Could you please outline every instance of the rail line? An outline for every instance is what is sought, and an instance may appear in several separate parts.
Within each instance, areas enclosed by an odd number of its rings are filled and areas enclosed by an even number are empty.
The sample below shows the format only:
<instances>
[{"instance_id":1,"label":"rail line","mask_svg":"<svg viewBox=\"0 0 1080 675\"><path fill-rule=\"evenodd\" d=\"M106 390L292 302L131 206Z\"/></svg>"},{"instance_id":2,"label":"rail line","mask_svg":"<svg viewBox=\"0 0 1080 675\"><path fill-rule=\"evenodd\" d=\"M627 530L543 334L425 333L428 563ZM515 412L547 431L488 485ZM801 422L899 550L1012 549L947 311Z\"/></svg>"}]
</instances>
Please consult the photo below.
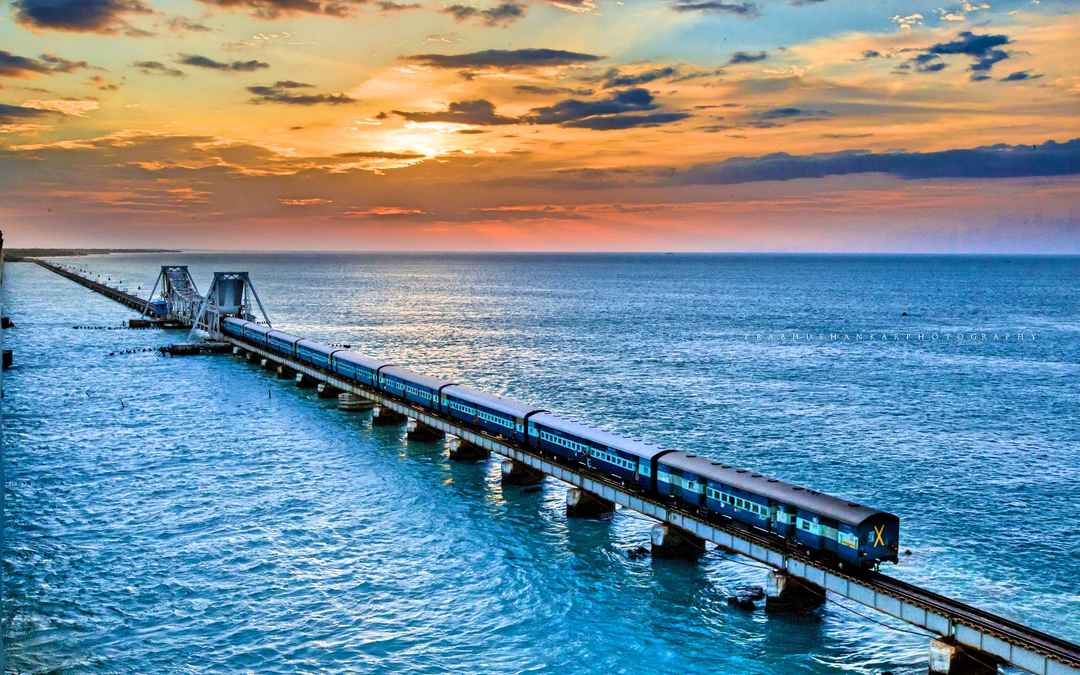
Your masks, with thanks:
<instances>
[{"instance_id":1,"label":"rail line","mask_svg":"<svg viewBox=\"0 0 1080 675\"><path fill-rule=\"evenodd\" d=\"M1041 675L1080 675L1080 645L1058 638L997 615L878 572L850 572L808 556L775 535L736 524L705 520L696 514L639 493L592 472L560 463L549 457L443 417L388 394L374 390L330 372L282 356L231 336L222 336L228 343L340 390L367 398L393 411L527 465L553 477L665 523L672 524L727 549L786 572L863 605L989 655L998 661Z\"/></svg>"},{"instance_id":2,"label":"rail line","mask_svg":"<svg viewBox=\"0 0 1080 675\"><path fill-rule=\"evenodd\" d=\"M870 573L870 581L883 590L901 599L906 599L949 614L958 626L966 625L996 635L1006 642L1019 645L1076 668L1080 668L1080 645L1031 628L1012 620L996 615L989 611L972 606L878 572Z\"/></svg>"},{"instance_id":3,"label":"rail line","mask_svg":"<svg viewBox=\"0 0 1080 675\"><path fill-rule=\"evenodd\" d=\"M130 308L141 312L144 308L147 301L139 297L71 272L59 266L40 259L32 258L27 260L36 264L87 288L103 295Z\"/></svg>"},{"instance_id":4,"label":"rail line","mask_svg":"<svg viewBox=\"0 0 1080 675\"><path fill-rule=\"evenodd\" d=\"M219 336L239 350L256 355L339 390L366 398L392 411L523 464L576 487L670 525L831 592L989 656L997 662L1017 667L1039 675L1080 675L1080 645L1028 627L1020 623L877 572L850 572L806 555L777 536L736 524L708 520L671 504L660 502L587 470L562 464L529 448L519 446L418 407L335 374L279 355L232 336ZM147 301L39 260L32 261L39 265L140 312Z\"/></svg>"}]
</instances>

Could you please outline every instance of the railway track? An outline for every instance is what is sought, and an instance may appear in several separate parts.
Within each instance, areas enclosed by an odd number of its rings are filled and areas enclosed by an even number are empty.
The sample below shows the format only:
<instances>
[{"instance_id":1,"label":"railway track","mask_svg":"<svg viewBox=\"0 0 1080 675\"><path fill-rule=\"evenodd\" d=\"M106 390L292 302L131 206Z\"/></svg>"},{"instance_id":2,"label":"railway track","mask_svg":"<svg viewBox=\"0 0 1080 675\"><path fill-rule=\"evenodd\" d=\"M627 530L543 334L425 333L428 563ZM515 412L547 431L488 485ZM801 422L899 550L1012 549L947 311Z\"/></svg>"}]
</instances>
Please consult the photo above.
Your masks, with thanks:
<instances>
[{"instance_id":1,"label":"railway track","mask_svg":"<svg viewBox=\"0 0 1080 675\"><path fill-rule=\"evenodd\" d=\"M1005 641L1045 655L1074 668L1080 668L1080 645L1042 632L990 612L952 599L914 585L877 572L867 573L863 581L874 585L884 592L906 601L921 605L950 617L955 621L996 635Z\"/></svg>"}]
</instances>

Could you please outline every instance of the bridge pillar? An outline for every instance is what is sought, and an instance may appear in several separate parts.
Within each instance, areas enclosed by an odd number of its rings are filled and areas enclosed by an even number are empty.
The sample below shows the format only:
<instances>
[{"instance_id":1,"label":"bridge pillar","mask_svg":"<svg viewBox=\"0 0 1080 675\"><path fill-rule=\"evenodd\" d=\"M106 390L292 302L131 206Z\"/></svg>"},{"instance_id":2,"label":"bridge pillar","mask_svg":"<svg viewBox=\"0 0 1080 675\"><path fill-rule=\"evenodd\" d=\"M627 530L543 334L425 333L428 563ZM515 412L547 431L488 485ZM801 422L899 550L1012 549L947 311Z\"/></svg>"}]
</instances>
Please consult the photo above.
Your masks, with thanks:
<instances>
[{"instance_id":1,"label":"bridge pillar","mask_svg":"<svg viewBox=\"0 0 1080 675\"><path fill-rule=\"evenodd\" d=\"M651 532L651 550L653 558L697 560L705 551L705 541L691 533L666 523L662 523L654 526Z\"/></svg>"},{"instance_id":2,"label":"bridge pillar","mask_svg":"<svg viewBox=\"0 0 1080 675\"><path fill-rule=\"evenodd\" d=\"M805 612L815 609L823 604L826 598L824 588L805 580L791 575L783 571L778 570L769 573L766 585L766 601L765 608L767 612L781 613L786 612Z\"/></svg>"},{"instance_id":3,"label":"bridge pillar","mask_svg":"<svg viewBox=\"0 0 1080 675\"><path fill-rule=\"evenodd\" d=\"M295 383L297 387L304 388L310 388L315 385L315 381L309 376L303 373L296 372L295 377Z\"/></svg>"},{"instance_id":4,"label":"bridge pillar","mask_svg":"<svg viewBox=\"0 0 1080 675\"><path fill-rule=\"evenodd\" d=\"M504 459L501 464L501 482L506 485L525 486L539 485L544 480L545 474L527 465L511 459Z\"/></svg>"},{"instance_id":5,"label":"bridge pillar","mask_svg":"<svg viewBox=\"0 0 1080 675\"><path fill-rule=\"evenodd\" d=\"M255 360L256 356L256 354L252 352L244 352L244 356L245 360L250 362L251 361Z\"/></svg>"},{"instance_id":6,"label":"bridge pillar","mask_svg":"<svg viewBox=\"0 0 1080 675\"><path fill-rule=\"evenodd\" d=\"M242 349L238 346L233 346L232 350L232 354L235 356L242 356L244 353Z\"/></svg>"},{"instance_id":7,"label":"bridge pillar","mask_svg":"<svg viewBox=\"0 0 1080 675\"><path fill-rule=\"evenodd\" d=\"M449 435L447 439L447 444L449 451L449 459L456 461L479 461L487 459L490 455L490 451L484 448L453 435Z\"/></svg>"},{"instance_id":8,"label":"bridge pillar","mask_svg":"<svg viewBox=\"0 0 1080 675\"><path fill-rule=\"evenodd\" d=\"M332 398L336 398L343 392L325 383L319 383L317 386L318 397L323 399Z\"/></svg>"},{"instance_id":9,"label":"bridge pillar","mask_svg":"<svg viewBox=\"0 0 1080 675\"><path fill-rule=\"evenodd\" d=\"M294 373L291 369L284 365L278 365L274 370L276 375L278 379L291 379L294 377Z\"/></svg>"},{"instance_id":10,"label":"bridge pillar","mask_svg":"<svg viewBox=\"0 0 1080 675\"><path fill-rule=\"evenodd\" d=\"M615 502L604 499L597 495L577 487L569 487L566 496L566 515L570 517L591 518L599 518L609 516L615 512Z\"/></svg>"},{"instance_id":11,"label":"bridge pillar","mask_svg":"<svg viewBox=\"0 0 1080 675\"><path fill-rule=\"evenodd\" d=\"M372 419L372 426L387 426L400 424L405 421L406 416L396 412L384 406L376 405L374 408L374 413Z\"/></svg>"},{"instance_id":12,"label":"bridge pillar","mask_svg":"<svg viewBox=\"0 0 1080 675\"><path fill-rule=\"evenodd\" d=\"M348 392L338 394L337 398L338 400L337 407L342 410L353 411L358 411L371 409L375 407L375 403L367 399Z\"/></svg>"},{"instance_id":13,"label":"bridge pillar","mask_svg":"<svg viewBox=\"0 0 1080 675\"><path fill-rule=\"evenodd\" d=\"M997 673L996 657L958 644L946 638L930 640L928 675L993 675Z\"/></svg>"},{"instance_id":14,"label":"bridge pillar","mask_svg":"<svg viewBox=\"0 0 1080 675\"><path fill-rule=\"evenodd\" d=\"M260 367L265 368L270 368L274 366L274 363L269 359L265 358L261 358L259 362Z\"/></svg>"},{"instance_id":15,"label":"bridge pillar","mask_svg":"<svg viewBox=\"0 0 1080 675\"><path fill-rule=\"evenodd\" d=\"M425 441L435 441L444 437L444 432L440 430L422 423L413 418L408 418L406 425L406 437L412 440Z\"/></svg>"}]
</instances>

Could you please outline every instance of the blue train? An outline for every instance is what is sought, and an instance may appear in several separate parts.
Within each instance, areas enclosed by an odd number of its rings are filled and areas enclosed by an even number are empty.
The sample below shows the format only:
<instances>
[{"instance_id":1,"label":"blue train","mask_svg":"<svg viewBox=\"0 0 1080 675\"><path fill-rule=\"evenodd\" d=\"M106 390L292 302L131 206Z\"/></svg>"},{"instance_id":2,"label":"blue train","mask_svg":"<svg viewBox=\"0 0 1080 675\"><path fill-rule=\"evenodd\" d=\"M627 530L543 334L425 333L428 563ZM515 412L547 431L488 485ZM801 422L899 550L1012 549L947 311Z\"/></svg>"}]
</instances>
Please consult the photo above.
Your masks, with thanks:
<instances>
[{"instance_id":1,"label":"blue train","mask_svg":"<svg viewBox=\"0 0 1080 675\"><path fill-rule=\"evenodd\" d=\"M222 323L225 334L332 373L444 417L450 418L487 434L529 448L569 466L594 472L650 497L668 501L716 522L735 522L773 534L822 559L858 568L873 568L884 562L898 562L899 518L894 515L706 458L672 450L665 450L561 418L544 409L515 400L488 395L460 384L416 373L402 367L238 319L228 318Z\"/></svg>"}]
</instances>

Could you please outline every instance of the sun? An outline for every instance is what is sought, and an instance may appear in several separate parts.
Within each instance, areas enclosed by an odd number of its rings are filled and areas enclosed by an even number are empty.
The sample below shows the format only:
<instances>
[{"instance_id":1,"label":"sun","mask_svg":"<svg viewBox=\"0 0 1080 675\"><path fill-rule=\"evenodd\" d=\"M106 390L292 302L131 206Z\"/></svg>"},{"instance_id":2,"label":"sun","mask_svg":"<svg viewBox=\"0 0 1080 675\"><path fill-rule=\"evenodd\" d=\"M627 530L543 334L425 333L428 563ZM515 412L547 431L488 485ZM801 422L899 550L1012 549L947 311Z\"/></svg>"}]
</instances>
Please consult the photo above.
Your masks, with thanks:
<instances>
[{"instance_id":1,"label":"sun","mask_svg":"<svg viewBox=\"0 0 1080 675\"><path fill-rule=\"evenodd\" d=\"M426 123L406 122L401 128L386 131L383 141L384 147L394 152L413 153L421 154L428 158L438 157L462 149L462 142L453 136L456 132L469 127L465 125L438 122Z\"/></svg>"}]
</instances>

